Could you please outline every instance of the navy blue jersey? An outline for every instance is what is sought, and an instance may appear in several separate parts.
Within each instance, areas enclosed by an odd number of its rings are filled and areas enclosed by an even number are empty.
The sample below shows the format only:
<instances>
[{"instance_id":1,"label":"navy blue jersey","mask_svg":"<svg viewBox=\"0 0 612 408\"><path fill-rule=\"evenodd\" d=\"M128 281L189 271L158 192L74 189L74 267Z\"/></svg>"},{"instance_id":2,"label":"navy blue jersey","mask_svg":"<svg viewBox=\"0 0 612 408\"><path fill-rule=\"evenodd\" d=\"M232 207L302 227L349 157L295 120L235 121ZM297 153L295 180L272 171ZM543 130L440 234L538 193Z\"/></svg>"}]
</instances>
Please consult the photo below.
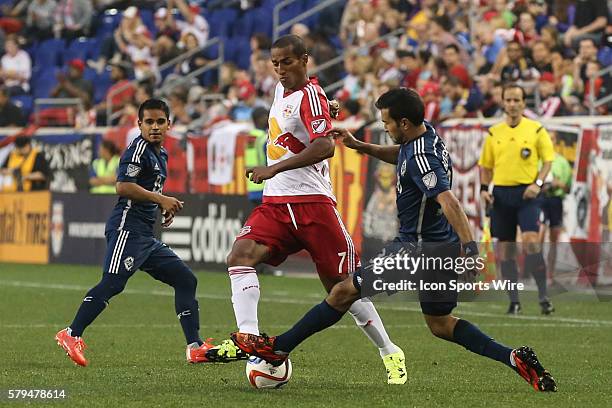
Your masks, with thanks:
<instances>
[{"instance_id":1,"label":"navy blue jersey","mask_svg":"<svg viewBox=\"0 0 612 408\"><path fill-rule=\"evenodd\" d=\"M439 194L452 188L452 165L450 157L443 141L429 123L425 122L426 132L415 140L401 145L397 165L397 197L396 201L400 223L400 236L408 241L447 242L457 241L458 237L448 222L435 198Z\"/></svg>"},{"instance_id":2,"label":"navy blue jersey","mask_svg":"<svg viewBox=\"0 0 612 408\"><path fill-rule=\"evenodd\" d=\"M167 163L168 157L164 147L158 155L153 146L139 135L122 155L117 173L117 181L135 183L147 190L161 194L167 175ZM151 202L138 202L120 196L106 225L106 232L115 231L128 231L138 234L152 235L154 224L157 218L158 204Z\"/></svg>"}]
</instances>

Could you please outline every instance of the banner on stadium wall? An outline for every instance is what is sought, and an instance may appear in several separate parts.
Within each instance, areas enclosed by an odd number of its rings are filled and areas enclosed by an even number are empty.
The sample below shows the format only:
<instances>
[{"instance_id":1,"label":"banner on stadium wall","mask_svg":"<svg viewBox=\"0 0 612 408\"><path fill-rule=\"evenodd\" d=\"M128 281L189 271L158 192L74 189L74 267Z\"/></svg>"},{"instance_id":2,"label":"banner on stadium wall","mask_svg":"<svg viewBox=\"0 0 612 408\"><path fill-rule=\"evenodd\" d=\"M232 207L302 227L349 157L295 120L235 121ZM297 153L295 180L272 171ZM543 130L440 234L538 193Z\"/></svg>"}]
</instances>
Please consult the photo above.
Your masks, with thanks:
<instances>
[{"instance_id":1,"label":"banner on stadium wall","mask_svg":"<svg viewBox=\"0 0 612 408\"><path fill-rule=\"evenodd\" d=\"M396 200L396 166L370 157L366 164L367 171L366 178L363 184L365 197L362 208L362 235L363 239L362 252L362 259L367 260L373 258L381 247L396 236L399 229L399 222L397 217ZM373 128L366 131L365 140L371 143L384 145L393 144L382 128Z\"/></svg>"},{"instance_id":2,"label":"banner on stadium wall","mask_svg":"<svg viewBox=\"0 0 612 408\"><path fill-rule=\"evenodd\" d=\"M89 174L92 161L97 155L96 148L99 135L70 134L64 135L37 136L33 137L33 145L43 152L51 170L50 190L56 192L63 192L70 193L89 190Z\"/></svg>"},{"instance_id":3,"label":"banner on stadium wall","mask_svg":"<svg viewBox=\"0 0 612 408\"><path fill-rule=\"evenodd\" d=\"M168 228L161 228L157 223L157 230L162 241L170 246L175 253L188 264L196 269L217 270L226 270L226 258L232 247L235 238L239 233L252 207L245 196L205 194L207 195L178 195L177 197L185 203L182 211L176 216L172 225Z\"/></svg>"},{"instance_id":4,"label":"banner on stadium wall","mask_svg":"<svg viewBox=\"0 0 612 408\"><path fill-rule=\"evenodd\" d=\"M105 224L117 200L117 195L93 194L83 192L79 193L53 193L51 197L49 237L49 256L50 262L56 263L102 265L106 249L106 242L104 234Z\"/></svg>"},{"instance_id":5,"label":"banner on stadium wall","mask_svg":"<svg viewBox=\"0 0 612 408\"><path fill-rule=\"evenodd\" d=\"M11 262L44 264L48 263L50 192L17 193L0 193L0 262Z\"/></svg>"}]
</instances>

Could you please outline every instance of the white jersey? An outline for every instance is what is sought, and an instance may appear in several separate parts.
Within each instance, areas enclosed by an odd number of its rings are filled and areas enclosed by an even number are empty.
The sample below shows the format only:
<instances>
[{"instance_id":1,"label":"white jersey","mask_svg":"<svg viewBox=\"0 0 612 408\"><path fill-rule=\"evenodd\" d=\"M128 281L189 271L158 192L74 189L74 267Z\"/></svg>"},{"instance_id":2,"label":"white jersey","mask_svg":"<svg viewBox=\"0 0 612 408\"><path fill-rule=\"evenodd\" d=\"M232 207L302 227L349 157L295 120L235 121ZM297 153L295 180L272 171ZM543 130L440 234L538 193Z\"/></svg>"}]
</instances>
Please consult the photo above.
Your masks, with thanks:
<instances>
[{"instance_id":1,"label":"white jersey","mask_svg":"<svg viewBox=\"0 0 612 408\"><path fill-rule=\"evenodd\" d=\"M300 89L292 92L286 91L279 82L276 86L274 100L270 110L267 150L267 157L268 165L272 165L295 155L299 153L318 137L325 137L331 126L331 119L327 99L323 90L318 84L316 78L312 78ZM320 202L336 202L332 189L329 173L329 164L326 159L316 164L279 173L265 182L263 202L275 203Z\"/></svg>"}]
</instances>

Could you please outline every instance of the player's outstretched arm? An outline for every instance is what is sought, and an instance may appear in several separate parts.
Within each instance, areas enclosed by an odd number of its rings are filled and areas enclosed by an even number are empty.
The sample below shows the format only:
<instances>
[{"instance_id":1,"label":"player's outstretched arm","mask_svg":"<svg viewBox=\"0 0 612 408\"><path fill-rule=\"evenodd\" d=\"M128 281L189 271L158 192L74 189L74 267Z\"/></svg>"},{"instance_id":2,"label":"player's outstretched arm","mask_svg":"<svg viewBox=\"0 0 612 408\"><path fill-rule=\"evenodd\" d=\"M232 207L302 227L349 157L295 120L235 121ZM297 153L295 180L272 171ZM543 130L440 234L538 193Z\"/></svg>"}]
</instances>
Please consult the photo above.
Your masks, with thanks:
<instances>
[{"instance_id":1,"label":"player's outstretched arm","mask_svg":"<svg viewBox=\"0 0 612 408\"><path fill-rule=\"evenodd\" d=\"M400 147L399 145L395 145L385 146L367 143L357 140L347 129L341 128L332 128L328 134L339 140L347 147L368 155L378 158L378 159L391 164L397 164Z\"/></svg>"},{"instance_id":2,"label":"player's outstretched arm","mask_svg":"<svg viewBox=\"0 0 612 408\"><path fill-rule=\"evenodd\" d=\"M247 169L245 176L255 183L260 183L273 177L277 174L285 171L309 166L320 162L334 155L335 145L333 141L330 137L318 137L305 149L296 155L281 161L271 166L261 166Z\"/></svg>"},{"instance_id":3,"label":"player's outstretched arm","mask_svg":"<svg viewBox=\"0 0 612 408\"><path fill-rule=\"evenodd\" d=\"M173 197L167 196L149 191L135 183L129 182L116 182L116 188L117 194L123 197L136 201L157 203L161 207L162 211L172 214L174 214L182 209L184 203Z\"/></svg>"}]
</instances>

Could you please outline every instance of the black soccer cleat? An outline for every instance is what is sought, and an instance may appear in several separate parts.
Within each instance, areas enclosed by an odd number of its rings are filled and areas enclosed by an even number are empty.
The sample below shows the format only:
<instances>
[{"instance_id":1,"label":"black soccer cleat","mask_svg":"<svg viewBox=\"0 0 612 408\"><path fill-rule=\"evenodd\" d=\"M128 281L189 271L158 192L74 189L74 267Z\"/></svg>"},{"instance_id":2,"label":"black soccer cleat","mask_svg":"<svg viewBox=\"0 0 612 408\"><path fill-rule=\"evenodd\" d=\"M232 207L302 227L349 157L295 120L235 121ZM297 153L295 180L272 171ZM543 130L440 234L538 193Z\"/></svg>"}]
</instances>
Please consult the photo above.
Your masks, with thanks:
<instances>
[{"instance_id":1,"label":"black soccer cleat","mask_svg":"<svg viewBox=\"0 0 612 408\"><path fill-rule=\"evenodd\" d=\"M513 302L511 303L510 303L509 307L506 313L506 314L511 315L517 315L521 313L522 309L521 304L518 302Z\"/></svg>"},{"instance_id":2,"label":"black soccer cleat","mask_svg":"<svg viewBox=\"0 0 612 408\"><path fill-rule=\"evenodd\" d=\"M557 387L556 382L549 372L543 368L534 351L529 346L523 346L512 351L512 355L516 364L515 371L529 383L531 384L536 391L547 392L557 392Z\"/></svg>"},{"instance_id":3,"label":"black soccer cleat","mask_svg":"<svg viewBox=\"0 0 612 408\"><path fill-rule=\"evenodd\" d=\"M553 313L555 310L554 306L553 305L549 300L547 300L540 302L541 312L541 313L545 315L549 315Z\"/></svg>"}]
</instances>

